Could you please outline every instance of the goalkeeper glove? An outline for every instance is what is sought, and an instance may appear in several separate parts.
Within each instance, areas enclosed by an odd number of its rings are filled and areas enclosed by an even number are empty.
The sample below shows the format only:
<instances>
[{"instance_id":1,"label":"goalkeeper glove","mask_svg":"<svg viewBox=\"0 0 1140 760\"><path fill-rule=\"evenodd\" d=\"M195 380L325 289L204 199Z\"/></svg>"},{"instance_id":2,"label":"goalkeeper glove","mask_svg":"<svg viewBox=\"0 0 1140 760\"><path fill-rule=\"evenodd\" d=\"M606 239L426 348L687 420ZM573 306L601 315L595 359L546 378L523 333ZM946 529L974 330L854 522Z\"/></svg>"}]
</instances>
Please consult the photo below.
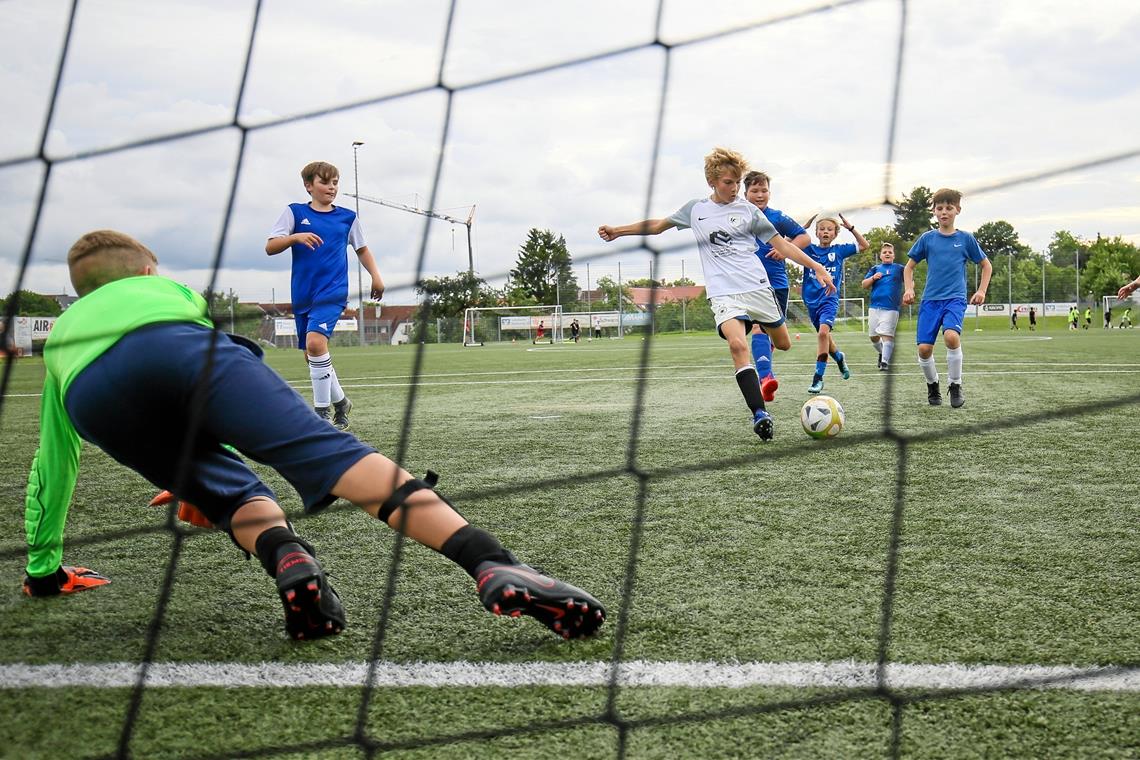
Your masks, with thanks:
<instances>
[{"instance_id":1,"label":"goalkeeper glove","mask_svg":"<svg viewBox=\"0 0 1140 760\"><path fill-rule=\"evenodd\" d=\"M188 502L178 500L170 491L164 490L158 494L150 501L148 506L162 506L177 501L178 506L177 517L182 521L198 527L207 528L215 528L214 524L194 505Z\"/></svg>"},{"instance_id":2,"label":"goalkeeper glove","mask_svg":"<svg viewBox=\"0 0 1140 760\"><path fill-rule=\"evenodd\" d=\"M110 579L96 572L86 568L74 566L61 566L55 573L41 578L26 576L23 583L23 591L25 595L32 597L42 597L68 594L108 584Z\"/></svg>"}]
</instances>

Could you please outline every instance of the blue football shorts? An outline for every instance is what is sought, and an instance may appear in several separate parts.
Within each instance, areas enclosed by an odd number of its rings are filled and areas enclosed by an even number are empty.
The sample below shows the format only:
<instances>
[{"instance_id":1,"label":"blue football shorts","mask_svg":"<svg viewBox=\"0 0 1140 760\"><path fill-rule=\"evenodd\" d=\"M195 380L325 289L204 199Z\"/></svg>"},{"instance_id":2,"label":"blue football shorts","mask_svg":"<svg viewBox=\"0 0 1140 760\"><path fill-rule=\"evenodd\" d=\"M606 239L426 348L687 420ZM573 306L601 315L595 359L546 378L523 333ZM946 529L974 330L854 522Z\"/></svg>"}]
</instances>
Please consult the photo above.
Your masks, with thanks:
<instances>
[{"instance_id":1,"label":"blue football shorts","mask_svg":"<svg viewBox=\"0 0 1140 760\"><path fill-rule=\"evenodd\" d=\"M306 335L311 332L320 333L330 338L337 322L344 310L346 304L338 302L331 304L314 304L309 310L295 313L295 320L298 342L298 348L304 350L306 346Z\"/></svg>"},{"instance_id":2,"label":"blue football shorts","mask_svg":"<svg viewBox=\"0 0 1140 760\"><path fill-rule=\"evenodd\" d=\"M214 523L225 529L234 510L258 495L276 500L273 491L236 455L221 445L228 444L250 459L273 467L300 493L306 512L318 511L336 500L329 492L345 472L374 449L318 417L306 401L263 361L257 344L191 323L160 323L133 330L78 374L66 393L65 407L79 435L154 484L197 506ZM198 426L190 437L188 466L179 471L197 400L203 400ZM213 360L202 389L198 380L206 365L211 343L215 343Z\"/></svg>"},{"instance_id":3,"label":"blue football shorts","mask_svg":"<svg viewBox=\"0 0 1140 760\"><path fill-rule=\"evenodd\" d=\"M933 300L923 300L920 305L917 323L916 343L920 345L924 344L931 345L935 343L940 331L951 330L962 334L966 305L966 299L960 298Z\"/></svg>"},{"instance_id":4,"label":"blue football shorts","mask_svg":"<svg viewBox=\"0 0 1140 760\"><path fill-rule=\"evenodd\" d=\"M821 325L825 324L833 330L838 311L838 298L827 297L816 303L807 305L810 320L813 326L818 332Z\"/></svg>"}]
</instances>

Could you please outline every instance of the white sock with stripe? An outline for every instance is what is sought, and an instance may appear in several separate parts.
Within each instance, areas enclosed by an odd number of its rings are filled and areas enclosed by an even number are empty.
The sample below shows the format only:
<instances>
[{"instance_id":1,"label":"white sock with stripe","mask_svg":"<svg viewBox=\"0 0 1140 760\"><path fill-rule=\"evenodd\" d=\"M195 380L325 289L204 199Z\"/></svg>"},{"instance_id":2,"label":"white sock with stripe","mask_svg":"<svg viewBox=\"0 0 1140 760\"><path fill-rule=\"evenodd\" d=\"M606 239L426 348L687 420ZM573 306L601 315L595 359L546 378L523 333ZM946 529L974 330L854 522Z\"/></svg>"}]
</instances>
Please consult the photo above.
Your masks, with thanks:
<instances>
[{"instance_id":1,"label":"white sock with stripe","mask_svg":"<svg viewBox=\"0 0 1140 760\"><path fill-rule=\"evenodd\" d=\"M314 407L326 407L330 405L332 368L331 361L331 354L327 353L320 356L307 356L310 370L310 375L313 391Z\"/></svg>"}]
</instances>

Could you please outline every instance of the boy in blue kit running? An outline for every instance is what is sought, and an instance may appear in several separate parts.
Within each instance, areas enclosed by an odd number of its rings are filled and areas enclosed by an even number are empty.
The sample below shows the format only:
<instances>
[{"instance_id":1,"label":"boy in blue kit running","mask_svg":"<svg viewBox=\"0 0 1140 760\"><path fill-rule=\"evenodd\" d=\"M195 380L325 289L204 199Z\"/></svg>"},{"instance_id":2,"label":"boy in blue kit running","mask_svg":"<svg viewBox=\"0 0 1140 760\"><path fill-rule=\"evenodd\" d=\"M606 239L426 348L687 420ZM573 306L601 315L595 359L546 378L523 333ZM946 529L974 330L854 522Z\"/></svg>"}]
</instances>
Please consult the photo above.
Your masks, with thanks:
<instances>
[{"instance_id":1,"label":"boy in blue kit running","mask_svg":"<svg viewBox=\"0 0 1140 760\"><path fill-rule=\"evenodd\" d=\"M203 298L185 286L157 275L157 257L141 243L122 233L106 230L85 234L67 254L72 282L80 297L56 323L44 349L45 381L42 396L40 442L29 476L25 504L28 558L23 590L30 597L70 594L110 582L95 571L63 564L63 532L79 469L82 438L180 499L178 516L199 526L217 526L260 562L275 584L284 608L286 630L293 639L311 639L340 633L346 614L310 544L294 532L274 494L235 452L272 467L299 492L306 512L314 513L341 497L461 566L474 579L482 606L497 615L531 615L565 639L589 636L604 622L605 609L590 595L521 563L490 534L470 524L435 490L434 472L420 480L350 434L323 422L282 378L262 362L258 345L214 330Z\"/></svg>"},{"instance_id":2,"label":"boy in blue kit running","mask_svg":"<svg viewBox=\"0 0 1140 760\"><path fill-rule=\"evenodd\" d=\"M603 225L597 231L606 242L627 235L656 235L672 228L691 228L696 238L706 285L706 292L720 336L727 341L734 366L737 384L752 415L754 432L763 440L773 439L774 424L765 407L757 371L751 359L747 335L754 324L765 329L777 350L789 350L791 342L785 322L764 268L755 254L757 240L770 243L783 255L817 273L821 289L834 293L835 287L827 270L779 235L767 218L752 204L738 197L739 187L748 164L740 153L722 148L717 148L705 158L705 179L712 192L710 196L691 200L668 218L652 219L616 227Z\"/></svg>"},{"instance_id":3,"label":"boy in blue kit running","mask_svg":"<svg viewBox=\"0 0 1140 760\"><path fill-rule=\"evenodd\" d=\"M780 234L801 250L811 243L808 233L795 220L778 210L769 207L770 193L770 177L761 171L751 171L745 177L746 199L762 211L764 215ZM764 266L782 314L786 314L789 290L789 283L784 255L774 249L770 243L758 240L756 254ZM761 383L761 391L764 401L771 402L779 385L772 365L772 344L767 334L757 326L752 332L752 354Z\"/></svg>"},{"instance_id":4,"label":"boy in blue kit running","mask_svg":"<svg viewBox=\"0 0 1140 760\"><path fill-rule=\"evenodd\" d=\"M824 385L823 379L829 355L835 362L844 380L849 379L851 374L845 360L845 355L838 349L831 334L838 314L839 300L838 290L829 292L821 287L813 272L805 271L802 288L803 299L808 309L810 319L817 332L817 346L816 369L807 393L818 394L822 392ZM804 251L814 262L818 262L827 270L838 289L842 283L843 260L867 249L869 245L863 236L842 215L821 217L814 223L819 245L809 245ZM834 244L841 223L855 237L857 244Z\"/></svg>"},{"instance_id":5,"label":"boy in blue kit running","mask_svg":"<svg viewBox=\"0 0 1140 760\"><path fill-rule=\"evenodd\" d=\"M366 244L355 212L333 205L339 186L339 171L334 165L319 161L310 163L302 169L301 176L311 202L290 204L275 223L265 247L266 253L271 256L289 249L292 253L291 298L297 327L298 347L305 352L310 371L315 410L323 419L330 419L338 429L347 429L349 412L353 406L339 383L329 352L329 338L347 304L348 288L347 246L351 245L371 279L370 296L377 301L383 297L384 285L372 254Z\"/></svg>"},{"instance_id":6,"label":"boy in blue kit running","mask_svg":"<svg viewBox=\"0 0 1140 760\"><path fill-rule=\"evenodd\" d=\"M914 304L914 269L919 262L928 261L928 273L917 322L918 360L928 386L928 403L933 406L942 404L938 372L932 356L933 345L941 329L947 350L947 369L951 407L960 408L965 402L962 387L962 363L961 336L967 301L965 264L967 260L976 262L981 268L979 287L969 300L972 305L983 305L992 272L992 264L971 233L955 229L955 220L960 212L961 193L944 187L934 194L932 201L938 228L924 233L917 239L908 254L909 259L904 269L904 283L903 304Z\"/></svg>"},{"instance_id":7,"label":"boy in blue kit running","mask_svg":"<svg viewBox=\"0 0 1140 760\"><path fill-rule=\"evenodd\" d=\"M869 325L870 339L878 354L878 369L883 371L888 369L893 350L894 338L898 320L902 293L903 277L903 266L895 263L895 251L892 243L886 242L881 244L880 263L872 266L865 275L861 284L864 289L872 289L869 312Z\"/></svg>"}]
</instances>

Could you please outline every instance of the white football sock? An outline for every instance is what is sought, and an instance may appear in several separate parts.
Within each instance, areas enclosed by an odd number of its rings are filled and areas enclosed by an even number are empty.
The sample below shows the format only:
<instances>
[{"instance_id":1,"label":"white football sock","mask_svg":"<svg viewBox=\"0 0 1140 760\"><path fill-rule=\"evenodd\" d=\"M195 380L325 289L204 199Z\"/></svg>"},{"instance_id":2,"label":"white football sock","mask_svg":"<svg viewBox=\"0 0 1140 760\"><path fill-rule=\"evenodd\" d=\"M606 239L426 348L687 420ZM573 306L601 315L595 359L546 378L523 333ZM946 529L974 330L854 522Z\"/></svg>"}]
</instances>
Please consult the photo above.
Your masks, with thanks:
<instances>
[{"instance_id":1,"label":"white football sock","mask_svg":"<svg viewBox=\"0 0 1140 760\"><path fill-rule=\"evenodd\" d=\"M893 351L893 345L894 341L881 341L881 358L884 363L889 364Z\"/></svg>"},{"instance_id":2,"label":"white football sock","mask_svg":"<svg viewBox=\"0 0 1140 760\"><path fill-rule=\"evenodd\" d=\"M339 382L335 369L331 365L330 359L330 394L333 404L342 402L346 396Z\"/></svg>"},{"instance_id":3,"label":"white football sock","mask_svg":"<svg viewBox=\"0 0 1140 760\"><path fill-rule=\"evenodd\" d=\"M946 355L948 370L948 378L950 383L960 384L962 380L962 375L963 355L961 347L954 349L947 349Z\"/></svg>"},{"instance_id":4,"label":"white football sock","mask_svg":"<svg viewBox=\"0 0 1140 760\"><path fill-rule=\"evenodd\" d=\"M935 383L939 381L939 378L935 362L932 356L926 360L919 357L918 362L921 367L927 383Z\"/></svg>"},{"instance_id":5,"label":"white football sock","mask_svg":"<svg viewBox=\"0 0 1140 760\"><path fill-rule=\"evenodd\" d=\"M873 341L873 346L878 354L881 355L883 354L883 345L884 341L880 340L876 341Z\"/></svg>"},{"instance_id":6,"label":"white football sock","mask_svg":"<svg viewBox=\"0 0 1140 760\"><path fill-rule=\"evenodd\" d=\"M331 385L331 355L327 352L320 356L308 356L314 401L314 407L326 407L330 405Z\"/></svg>"}]
</instances>

